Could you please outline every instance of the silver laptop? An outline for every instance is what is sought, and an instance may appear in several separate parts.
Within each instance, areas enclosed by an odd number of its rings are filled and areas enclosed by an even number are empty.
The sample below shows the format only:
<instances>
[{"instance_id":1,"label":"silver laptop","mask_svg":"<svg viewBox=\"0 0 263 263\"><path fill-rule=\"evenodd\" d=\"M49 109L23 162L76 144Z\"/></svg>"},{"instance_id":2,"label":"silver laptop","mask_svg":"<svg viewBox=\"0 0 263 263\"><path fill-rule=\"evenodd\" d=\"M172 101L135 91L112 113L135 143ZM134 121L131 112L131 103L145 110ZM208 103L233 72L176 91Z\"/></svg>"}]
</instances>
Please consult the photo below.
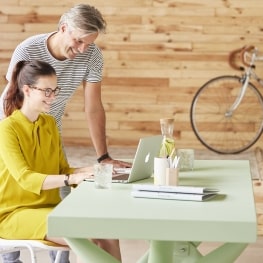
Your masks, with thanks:
<instances>
[{"instance_id":1,"label":"silver laptop","mask_svg":"<svg viewBox=\"0 0 263 263\"><path fill-rule=\"evenodd\" d=\"M138 145L133 162L132 167L130 168L128 173L123 173L122 169L117 169L117 174L113 175L112 182L115 183L129 183L145 179L151 177L153 172L154 164L154 157L158 156L160 149L163 137L160 135L155 136L145 137L140 139Z\"/></svg>"}]
</instances>

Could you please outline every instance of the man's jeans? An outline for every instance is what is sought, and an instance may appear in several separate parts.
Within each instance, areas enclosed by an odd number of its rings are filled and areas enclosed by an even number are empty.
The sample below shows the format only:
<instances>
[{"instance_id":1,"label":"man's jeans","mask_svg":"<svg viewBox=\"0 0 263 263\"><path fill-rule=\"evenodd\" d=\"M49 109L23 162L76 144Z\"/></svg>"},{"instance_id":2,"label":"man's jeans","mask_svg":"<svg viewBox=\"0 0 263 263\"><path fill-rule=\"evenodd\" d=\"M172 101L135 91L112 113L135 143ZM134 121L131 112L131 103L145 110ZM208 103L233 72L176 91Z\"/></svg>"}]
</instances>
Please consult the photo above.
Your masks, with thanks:
<instances>
[{"instance_id":1,"label":"man's jeans","mask_svg":"<svg viewBox=\"0 0 263 263\"><path fill-rule=\"evenodd\" d=\"M16 252L7 253L2 255L2 257L3 263L23 263L23 262L19 260L20 256L20 251L14 251ZM69 258L69 251L62 251L61 258L59 263L70 263ZM65 186L60 188L60 195L63 200L70 192L70 187ZM52 263L55 261L56 253L56 251L50 251L50 253L49 253Z\"/></svg>"},{"instance_id":2,"label":"man's jeans","mask_svg":"<svg viewBox=\"0 0 263 263\"><path fill-rule=\"evenodd\" d=\"M3 263L21 263L23 262L19 260L20 255L20 251L15 251L17 252L7 253L2 255L2 257ZM69 258L69 251L62 251L60 262L61 263L70 263ZM49 256L50 254L51 261L54 262L55 260L56 255L56 251L50 251Z\"/></svg>"},{"instance_id":3,"label":"man's jeans","mask_svg":"<svg viewBox=\"0 0 263 263\"><path fill-rule=\"evenodd\" d=\"M23 262L19 260L20 255L20 251L15 251L17 252L7 253L2 255L2 257L3 263L21 263Z\"/></svg>"}]
</instances>

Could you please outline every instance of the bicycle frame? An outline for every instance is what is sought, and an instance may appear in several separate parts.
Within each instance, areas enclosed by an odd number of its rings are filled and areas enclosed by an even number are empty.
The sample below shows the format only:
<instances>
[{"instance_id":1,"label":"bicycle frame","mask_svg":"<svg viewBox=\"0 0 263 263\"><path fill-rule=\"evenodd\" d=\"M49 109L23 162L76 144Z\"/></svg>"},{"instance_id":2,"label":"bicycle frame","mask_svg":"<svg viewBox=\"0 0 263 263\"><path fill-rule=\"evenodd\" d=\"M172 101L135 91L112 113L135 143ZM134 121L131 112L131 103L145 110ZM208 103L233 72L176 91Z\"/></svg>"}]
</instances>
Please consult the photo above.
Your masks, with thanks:
<instances>
[{"instance_id":1,"label":"bicycle frame","mask_svg":"<svg viewBox=\"0 0 263 263\"><path fill-rule=\"evenodd\" d=\"M246 68L245 73L242 77L242 86L240 90L240 92L235 101L230 108L226 111L225 115L226 117L230 117L234 114L233 113L237 108L241 102L246 92L247 87L251 77L252 77L258 81L261 85L260 80L257 76L255 72L254 73L255 66L254 62L258 60L263 60L263 57L258 57L257 55L258 51L256 48L253 53L250 60L249 67Z\"/></svg>"},{"instance_id":2,"label":"bicycle frame","mask_svg":"<svg viewBox=\"0 0 263 263\"><path fill-rule=\"evenodd\" d=\"M244 78L245 79L243 84L240 90L240 92L235 101L230 108L226 111L225 115L226 117L230 117L234 114L233 113L237 108L241 102L246 92L247 87L250 79L250 77L247 73L246 75L245 73Z\"/></svg>"}]
</instances>

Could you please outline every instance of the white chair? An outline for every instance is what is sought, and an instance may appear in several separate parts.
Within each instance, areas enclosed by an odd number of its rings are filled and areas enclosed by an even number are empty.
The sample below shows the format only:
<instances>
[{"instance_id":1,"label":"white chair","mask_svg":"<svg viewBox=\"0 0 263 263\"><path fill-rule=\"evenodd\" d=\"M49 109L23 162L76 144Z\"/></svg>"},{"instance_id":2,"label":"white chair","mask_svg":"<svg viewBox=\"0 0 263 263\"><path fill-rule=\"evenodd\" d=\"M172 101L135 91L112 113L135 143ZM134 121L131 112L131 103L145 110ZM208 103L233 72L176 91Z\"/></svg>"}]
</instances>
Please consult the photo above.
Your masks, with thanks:
<instances>
[{"instance_id":1,"label":"white chair","mask_svg":"<svg viewBox=\"0 0 263 263\"><path fill-rule=\"evenodd\" d=\"M50 242L35 240L13 240L1 239L0 237L0 254L3 254L20 250L28 249L30 253L31 261L31 263L37 263L37 259L36 254L37 251L46 250L53 250L57 251L56 258L54 263L59 263L61 256L62 251L69 251L70 249L69 247L63 246L58 246L57 244Z\"/></svg>"}]
</instances>

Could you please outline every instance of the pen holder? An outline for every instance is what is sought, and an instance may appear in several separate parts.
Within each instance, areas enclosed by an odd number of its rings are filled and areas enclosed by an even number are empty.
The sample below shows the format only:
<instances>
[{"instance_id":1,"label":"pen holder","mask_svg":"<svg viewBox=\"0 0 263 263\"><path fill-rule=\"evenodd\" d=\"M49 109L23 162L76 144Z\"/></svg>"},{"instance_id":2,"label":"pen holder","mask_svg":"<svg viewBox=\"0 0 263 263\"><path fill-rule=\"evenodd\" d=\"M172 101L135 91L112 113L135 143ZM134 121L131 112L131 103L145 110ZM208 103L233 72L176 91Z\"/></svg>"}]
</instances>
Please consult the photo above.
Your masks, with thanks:
<instances>
[{"instance_id":1,"label":"pen holder","mask_svg":"<svg viewBox=\"0 0 263 263\"><path fill-rule=\"evenodd\" d=\"M179 169L177 168L166 168L166 185L175 186L179 185L178 184Z\"/></svg>"},{"instance_id":2,"label":"pen holder","mask_svg":"<svg viewBox=\"0 0 263 263\"><path fill-rule=\"evenodd\" d=\"M155 157L154 160L154 184L157 185L166 185L166 168L170 167L169 166L168 159L166 158L159 157Z\"/></svg>"}]
</instances>

